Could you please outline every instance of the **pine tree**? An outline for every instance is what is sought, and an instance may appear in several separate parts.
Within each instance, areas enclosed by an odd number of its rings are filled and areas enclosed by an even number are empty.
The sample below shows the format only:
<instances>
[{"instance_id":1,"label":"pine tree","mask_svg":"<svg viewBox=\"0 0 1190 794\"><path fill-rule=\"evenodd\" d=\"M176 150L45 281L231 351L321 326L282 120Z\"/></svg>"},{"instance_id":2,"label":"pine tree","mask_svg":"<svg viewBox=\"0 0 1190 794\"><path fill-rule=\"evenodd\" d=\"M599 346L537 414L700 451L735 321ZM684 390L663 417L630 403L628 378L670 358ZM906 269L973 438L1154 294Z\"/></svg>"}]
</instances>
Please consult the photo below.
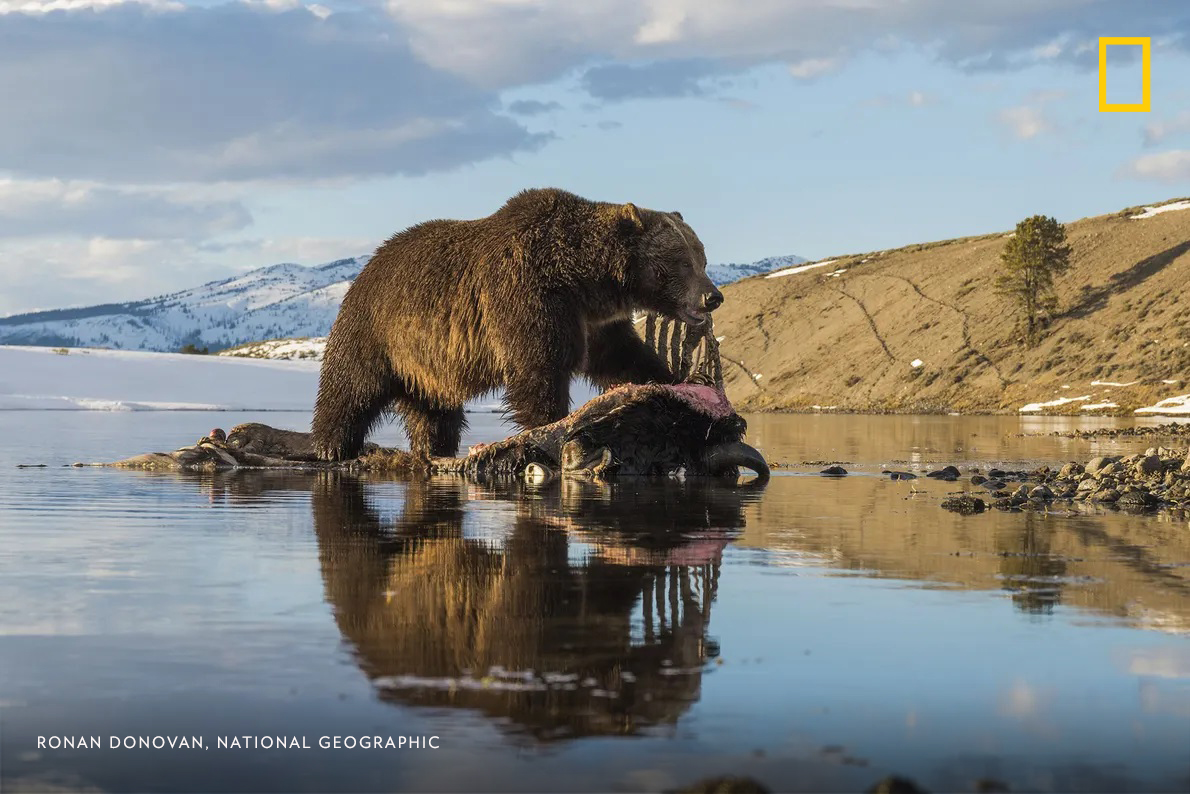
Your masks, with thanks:
<instances>
[{"instance_id":1,"label":"pine tree","mask_svg":"<svg viewBox=\"0 0 1190 794\"><path fill-rule=\"evenodd\" d=\"M1024 343L1031 346L1038 342L1044 325L1056 310L1058 303L1054 288L1054 278L1069 269L1071 249L1067 244L1064 226L1051 217L1035 215L1018 223L1013 237L1007 242L1001 255L1002 271L996 281L996 291L1013 303L1018 319Z\"/></svg>"}]
</instances>

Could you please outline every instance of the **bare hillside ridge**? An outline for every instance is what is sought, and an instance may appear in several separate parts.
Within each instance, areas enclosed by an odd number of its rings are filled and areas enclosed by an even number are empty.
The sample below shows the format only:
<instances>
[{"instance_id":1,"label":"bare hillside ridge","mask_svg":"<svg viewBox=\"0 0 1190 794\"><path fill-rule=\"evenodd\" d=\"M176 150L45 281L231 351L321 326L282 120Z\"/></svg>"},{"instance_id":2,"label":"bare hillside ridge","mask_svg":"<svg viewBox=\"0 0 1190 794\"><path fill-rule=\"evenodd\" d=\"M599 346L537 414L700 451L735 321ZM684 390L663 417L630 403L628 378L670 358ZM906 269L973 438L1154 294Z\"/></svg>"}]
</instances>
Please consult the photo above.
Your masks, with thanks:
<instances>
[{"instance_id":1,"label":"bare hillside ridge","mask_svg":"<svg viewBox=\"0 0 1190 794\"><path fill-rule=\"evenodd\" d=\"M832 259L738 282L723 289L727 301L715 314L716 334L721 335L729 397L743 410L965 413L1015 412L1032 403L1030 410L1054 413L1126 413L1190 391L1190 203L1178 200L1162 203L1169 211L1154 212L1138 207L1065 224L1073 252L1071 270L1057 281L1061 309L1040 345L1028 350L1015 341L1009 307L993 288L1008 231Z\"/></svg>"}]
</instances>

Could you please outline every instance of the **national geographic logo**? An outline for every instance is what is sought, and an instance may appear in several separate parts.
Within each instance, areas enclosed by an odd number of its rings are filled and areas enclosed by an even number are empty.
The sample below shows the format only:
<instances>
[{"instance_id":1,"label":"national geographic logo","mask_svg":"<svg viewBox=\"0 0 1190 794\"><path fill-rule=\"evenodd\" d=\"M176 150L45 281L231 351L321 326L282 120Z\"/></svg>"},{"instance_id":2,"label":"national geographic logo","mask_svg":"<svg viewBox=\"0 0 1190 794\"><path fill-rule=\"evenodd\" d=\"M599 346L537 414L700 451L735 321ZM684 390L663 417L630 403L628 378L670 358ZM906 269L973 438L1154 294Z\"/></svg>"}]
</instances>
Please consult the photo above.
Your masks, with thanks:
<instances>
[{"instance_id":1,"label":"national geographic logo","mask_svg":"<svg viewBox=\"0 0 1190 794\"><path fill-rule=\"evenodd\" d=\"M1150 37L1099 37L1099 112L1149 112L1151 97L1151 50ZM1106 58L1108 46L1140 46L1142 57L1142 102L1133 104L1123 103L1108 104L1107 99Z\"/></svg>"}]
</instances>

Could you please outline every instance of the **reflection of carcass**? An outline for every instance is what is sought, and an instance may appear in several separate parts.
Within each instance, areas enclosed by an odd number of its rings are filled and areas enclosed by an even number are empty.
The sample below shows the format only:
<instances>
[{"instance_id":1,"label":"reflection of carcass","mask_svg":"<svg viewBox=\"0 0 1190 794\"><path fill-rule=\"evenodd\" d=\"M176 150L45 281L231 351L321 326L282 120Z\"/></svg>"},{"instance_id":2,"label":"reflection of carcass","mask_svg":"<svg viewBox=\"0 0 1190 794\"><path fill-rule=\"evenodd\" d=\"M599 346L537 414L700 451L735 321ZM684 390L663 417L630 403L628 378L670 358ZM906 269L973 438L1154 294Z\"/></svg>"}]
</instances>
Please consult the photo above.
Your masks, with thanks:
<instances>
[{"instance_id":1,"label":"reflection of carcass","mask_svg":"<svg viewBox=\"0 0 1190 794\"><path fill-rule=\"evenodd\" d=\"M388 527L358 481L346 478L319 482L313 501L326 592L343 635L354 645L360 665L386 699L403 703L476 709L539 739L634 733L650 725L673 723L699 696L703 667L718 651L706 633L717 584L720 554L733 529L743 525L742 507L752 494L732 489L659 482L656 490L619 492L606 502L571 492L560 507L561 488L531 489L518 485L477 495L483 500L509 500L508 510L466 508L465 487L458 481L409 482L399 518ZM688 539L669 530L672 522L683 521L704 540L705 557L685 565L665 564ZM502 545L467 535L464 525L492 514L492 535L507 527ZM562 526L592 542L586 554L571 556L570 534ZM617 532L618 526L652 527L658 531ZM670 511L685 504L680 518Z\"/></svg>"},{"instance_id":2,"label":"reflection of carcass","mask_svg":"<svg viewBox=\"0 0 1190 794\"><path fill-rule=\"evenodd\" d=\"M762 456L742 440L747 426L720 391L710 386L687 383L675 385L624 386L600 395L558 422L517 434L509 439L473 448L466 457L423 460L402 451L369 447L359 459L335 463L322 462L315 457L309 434L278 429L256 423L238 425L226 436L219 429L192 445L170 452L148 453L105 465L152 470L220 470L240 468L279 468L321 470L372 470L462 474L478 479L529 474L542 480L559 473L602 476L738 476L740 466L756 472L760 481L768 480L769 470Z\"/></svg>"}]
</instances>

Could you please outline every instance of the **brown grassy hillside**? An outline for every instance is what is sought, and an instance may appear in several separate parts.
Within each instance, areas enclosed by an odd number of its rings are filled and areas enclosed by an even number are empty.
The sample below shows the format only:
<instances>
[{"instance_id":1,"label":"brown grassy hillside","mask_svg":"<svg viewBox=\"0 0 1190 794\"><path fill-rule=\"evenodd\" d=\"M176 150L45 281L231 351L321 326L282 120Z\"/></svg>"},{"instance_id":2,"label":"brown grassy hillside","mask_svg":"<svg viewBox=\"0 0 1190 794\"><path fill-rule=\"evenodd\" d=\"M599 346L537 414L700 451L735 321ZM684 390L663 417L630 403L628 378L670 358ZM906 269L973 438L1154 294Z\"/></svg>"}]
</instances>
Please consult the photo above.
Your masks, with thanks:
<instances>
[{"instance_id":1,"label":"brown grassy hillside","mask_svg":"<svg viewBox=\"0 0 1190 794\"><path fill-rule=\"evenodd\" d=\"M1120 407L1100 409L1099 413L1123 412L1189 391L1190 351L1190 210L1171 211L1133 220L1141 208L1066 223L1072 251L1072 269L1057 281L1061 310L1040 345L1028 350L1016 342L1008 306L992 289L1007 232L841 257L825 266L776 278L753 277L725 287L726 304L714 315L723 354L743 365L725 362L729 397L743 410L812 410L815 405L843 411L956 412L1016 411L1022 404L1064 397L1089 397L1056 410L1080 414L1082 404L1114 402ZM1140 382L1130 387L1091 385L1093 381Z\"/></svg>"}]
</instances>

